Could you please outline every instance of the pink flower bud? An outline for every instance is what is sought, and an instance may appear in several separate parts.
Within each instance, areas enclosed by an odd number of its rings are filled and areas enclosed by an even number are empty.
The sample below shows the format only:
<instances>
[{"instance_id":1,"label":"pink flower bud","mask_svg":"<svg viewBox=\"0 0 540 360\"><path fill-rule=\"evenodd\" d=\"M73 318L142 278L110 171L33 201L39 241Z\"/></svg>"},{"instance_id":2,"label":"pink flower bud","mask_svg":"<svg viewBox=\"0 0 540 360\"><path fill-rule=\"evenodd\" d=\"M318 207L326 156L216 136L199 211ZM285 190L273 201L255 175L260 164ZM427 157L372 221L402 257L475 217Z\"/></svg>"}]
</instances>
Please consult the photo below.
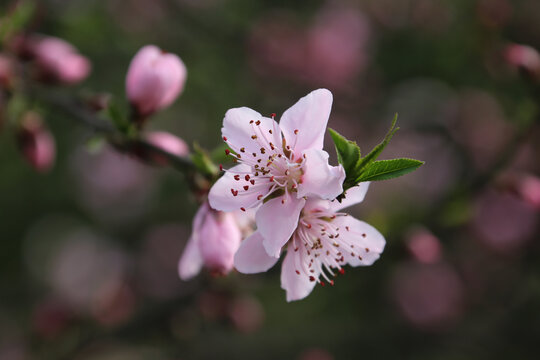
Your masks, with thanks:
<instances>
[{"instance_id":1,"label":"pink flower bud","mask_svg":"<svg viewBox=\"0 0 540 360\"><path fill-rule=\"evenodd\" d=\"M72 45L61 39L53 37L33 37L28 40L30 51L34 57L42 78L46 80L68 84L75 84L82 81L89 75L91 67L89 60L85 57L79 54Z\"/></svg>"},{"instance_id":2,"label":"pink flower bud","mask_svg":"<svg viewBox=\"0 0 540 360\"><path fill-rule=\"evenodd\" d=\"M512 44L507 46L505 50L505 57L508 63L513 66L523 70L535 77L540 77L540 55L537 50L527 45Z\"/></svg>"},{"instance_id":3,"label":"pink flower bud","mask_svg":"<svg viewBox=\"0 0 540 360\"><path fill-rule=\"evenodd\" d=\"M41 118L37 113L31 112L27 112L22 119L21 126L17 135L20 149L23 155L30 164L39 172L48 172L54 163L56 153L55 142L53 137L49 131L44 126Z\"/></svg>"},{"instance_id":4,"label":"pink flower bud","mask_svg":"<svg viewBox=\"0 0 540 360\"><path fill-rule=\"evenodd\" d=\"M241 232L238 226L236 216L232 213L228 213L212 210L206 201L199 209L194 219L192 234L185 248L179 263L179 274L182 279L187 280L196 275L204 264L213 274L222 275L228 273L233 267L234 255L238 249L242 236Z\"/></svg>"},{"instance_id":5,"label":"pink flower bud","mask_svg":"<svg viewBox=\"0 0 540 360\"><path fill-rule=\"evenodd\" d=\"M162 131L157 131L155 132L151 132L146 135L145 138L148 142L157 147L172 154L180 157L185 156L189 153L189 149L186 143L180 138L170 133ZM153 160L159 160L158 158Z\"/></svg>"},{"instance_id":6,"label":"pink flower bud","mask_svg":"<svg viewBox=\"0 0 540 360\"><path fill-rule=\"evenodd\" d=\"M140 116L147 116L170 105L175 100L182 90L186 79L187 72L184 64L178 56L164 52L156 46L152 45L147 45L139 50L131 62L127 75L126 82L126 88L127 98Z\"/></svg>"}]
</instances>

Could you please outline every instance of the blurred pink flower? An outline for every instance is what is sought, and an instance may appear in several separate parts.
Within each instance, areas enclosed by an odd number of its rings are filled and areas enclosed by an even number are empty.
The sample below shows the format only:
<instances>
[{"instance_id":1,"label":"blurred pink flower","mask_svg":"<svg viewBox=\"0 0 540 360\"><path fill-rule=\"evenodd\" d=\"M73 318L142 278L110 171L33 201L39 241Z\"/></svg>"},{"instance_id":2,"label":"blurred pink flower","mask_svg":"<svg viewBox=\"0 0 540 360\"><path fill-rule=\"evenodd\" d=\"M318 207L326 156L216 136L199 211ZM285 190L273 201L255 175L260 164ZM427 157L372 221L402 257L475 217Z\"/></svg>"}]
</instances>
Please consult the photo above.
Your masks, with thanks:
<instances>
[{"instance_id":1,"label":"blurred pink flower","mask_svg":"<svg viewBox=\"0 0 540 360\"><path fill-rule=\"evenodd\" d=\"M144 135L144 139L149 143L164 151L176 156L181 157L187 156L189 153L188 145L180 138L170 133L163 131L157 131L153 132L150 132ZM138 156L139 156L144 160L160 165L167 165L169 161L165 156L149 149L142 148L140 151L136 150Z\"/></svg>"},{"instance_id":2,"label":"blurred pink flower","mask_svg":"<svg viewBox=\"0 0 540 360\"><path fill-rule=\"evenodd\" d=\"M90 61L85 57L79 54L75 48L67 42L59 38L47 36L35 35L25 38L25 47L35 61L41 76L44 80L49 80L66 84L75 84L82 81L89 75L91 68Z\"/></svg>"},{"instance_id":3,"label":"blurred pink flower","mask_svg":"<svg viewBox=\"0 0 540 360\"><path fill-rule=\"evenodd\" d=\"M453 325L461 316L464 303L464 286L456 271L449 265L441 263L428 265L416 263L407 263L396 267L391 285L394 299L398 308L404 317L414 325L423 328L436 330Z\"/></svg>"},{"instance_id":4,"label":"blurred pink flower","mask_svg":"<svg viewBox=\"0 0 540 360\"><path fill-rule=\"evenodd\" d=\"M511 44L506 47L505 52L505 57L507 62L512 66L523 70L532 76L536 78L540 78L540 55L537 50L530 46L526 45L515 44Z\"/></svg>"},{"instance_id":5,"label":"blurred pink flower","mask_svg":"<svg viewBox=\"0 0 540 360\"><path fill-rule=\"evenodd\" d=\"M312 85L336 88L343 88L365 69L369 59L367 46L370 38L370 30L368 22L364 15L358 10L350 8L337 8L328 6L323 8L316 16L312 25L307 28L300 28L283 16L277 16L267 17L257 23L252 30L250 45L251 64L256 71L266 75L283 75Z\"/></svg>"},{"instance_id":6,"label":"blurred pink flower","mask_svg":"<svg viewBox=\"0 0 540 360\"><path fill-rule=\"evenodd\" d=\"M34 112L29 111L22 117L20 128L17 135L19 147L26 160L39 172L46 172L50 170L54 163L56 154L55 142L53 136L44 126L40 115Z\"/></svg>"},{"instance_id":7,"label":"blurred pink flower","mask_svg":"<svg viewBox=\"0 0 540 360\"><path fill-rule=\"evenodd\" d=\"M252 333L258 330L263 324L265 315L263 307L257 299L253 297L243 296L245 297L240 297L233 300L229 308L229 316L233 324L238 331L245 333Z\"/></svg>"},{"instance_id":8,"label":"blurred pink flower","mask_svg":"<svg viewBox=\"0 0 540 360\"><path fill-rule=\"evenodd\" d=\"M342 165L333 167L328 164L329 154L322 150L324 137L332 103L332 94L327 89L318 89L302 98L284 113L279 124L272 118L267 118L247 107L231 109L225 115L222 131L223 139L236 153L235 158L240 164L227 171L212 187L209 194L209 203L212 208L222 211L244 210L260 206L255 217L259 233L264 237L264 245L268 253L272 256L278 257L282 246L286 244L296 227L300 213L305 203L304 196L314 196L327 199L333 199L342 192L342 185L345 175ZM271 195L278 195L267 201L263 201Z\"/></svg>"},{"instance_id":9,"label":"blurred pink flower","mask_svg":"<svg viewBox=\"0 0 540 360\"><path fill-rule=\"evenodd\" d=\"M442 251L439 239L428 230L424 228L415 228L408 232L406 244L409 251L417 261L428 264L437 262L440 260Z\"/></svg>"},{"instance_id":10,"label":"blurred pink flower","mask_svg":"<svg viewBox=\"0 0 540 360\"><path fill-rule=\"evenodd\" d=\"M515 196L507 193L499 193L493 190L490 190L481 195L476 202L474 217L472 225L476 233L484 244L497 251L504 253L512 252L520 249L532 238L538 223L538 217L536 211L531 205Z\"/></svg>"},{"instance_id":11,"label":"blurred pink flower","mask_svg":"<svg viewBox=\"0 0 540 360\"><path fill-rule=\"evenodd\" d=\"M127 73L126 82L126 93L128 99L141 117L147 116L170 105L175 100L182 90L186 81L187 71L185 65L177 55L165 52L156 46L152 45L147 45L140 49L132 60Z\"/></svg>"},{"instance_id":12,"label":"blurred pink flower","mask_svg":"<svg viewBox=\"0 0 540 360\"><path fill-rule=\"evenodd\" d=\"M213 274L227 274L233 267L233 261L234 255L240 244L242 235L236 220L235 214L222 212L211 209L206 201L200 207L194 218L191 236L188 241L178 264L178 272L181 279L188 280L198 274L204 264Z\"/></svg>"},{"instance_id":13,"label":"blurred pink flower","mask_svg":"<svg viewBox=\"0 0 540 360\"><path fill-rule=\"evenodd\" d=\"M358 186L347 190L347 197L341 203L335 201L308 199L292 235L287 241L287 253L283 262L281 274L281 286L286 291L287 301L300 300L309 295L317 282L324 286L325 282L320 280L320 276L332 286L335 282L328 277L337 275L333 272L344 273L342 266L348 264L352 266L370 266L378 259L384 248L385 242L384 237L374 228L370 225L338 211L344 208L360 202L364 199L369 183L362 183ZM247 274L268 271L279 259L269 255L264 245L266 238L260 229L243 241L234 259L234 264L238 271ZM280 247L278 254L282 251Z\"/></svg>"},{"instance_id":14,"label":"blurred pink flower","mask_svg":"<svg viewBox=\"0 0 540 360\"><path fill-rule=\"evenodd\" d=\"M527 175L522 177L519 181L518 187L518 191L522 198L524 200L532 206L537 210L540 210L540 178L531 175Z\"/></svg>"}]
</instances>

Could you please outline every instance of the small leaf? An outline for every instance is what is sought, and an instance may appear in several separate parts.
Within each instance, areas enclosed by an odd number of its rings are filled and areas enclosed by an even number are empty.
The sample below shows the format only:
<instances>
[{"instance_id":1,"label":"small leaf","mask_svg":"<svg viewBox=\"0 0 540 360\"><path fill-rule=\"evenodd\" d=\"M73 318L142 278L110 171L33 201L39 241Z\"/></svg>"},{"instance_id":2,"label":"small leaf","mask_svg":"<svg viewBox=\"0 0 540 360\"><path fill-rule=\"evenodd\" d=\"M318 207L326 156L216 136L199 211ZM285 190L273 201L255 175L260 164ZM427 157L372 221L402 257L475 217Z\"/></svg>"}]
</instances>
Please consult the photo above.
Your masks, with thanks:
<instances>
[{"instance_id":1,"label":"small leaf","mask_svg":"<svg viewBox=\"0 0 540 360\"><path fill-rule=\"evenodd\" d=\"M356 143L356 142L348 140L333 129L329 128L330 134L334 142L339 163L342 164L346 172L347 173L353 170L360 158L360 149Z\"/></svg>"},{"instance_id":2,"label":"small leaf","mask_svg":"<svg viewBox=\"0 0 540 360\"><path fill-rule=\"evenodd\" d=\"M126 116L116 102L111 99L108 104L108 106L105 111L106 116L108 117L118 130L119 130L123 133L127 133L131 125Z\"/></svg>"},{"instance_id":3,"label":"small leaf","mask_svg":"<svg viewBox=\"0 0 540 360\"><path fill-rule=\"evenodd\" d=\"M405 158L400 158L398 159L375 161L368 165L356 180L357 183L367 181L375 181L392 179L406 174L415 170L419 167L424 164L424 162L417 160Z\"/></svg>"},{"instance_id":4,"label":"small leaf","mask_svg":"<svg viewBox=\"0 0 540 360\"><path fill-rule=\"evenodd\" d=\"M377 159L380 154L388 144L392 137L399 128L396 125L398 114L396 113L394 117L390 128L387 134L381 143L380 143L368 154L364 158L360 159L358 163L356 168L356 172L357 176L360 176L361 172L371 163Z\"/></svg>"}]
</instances>

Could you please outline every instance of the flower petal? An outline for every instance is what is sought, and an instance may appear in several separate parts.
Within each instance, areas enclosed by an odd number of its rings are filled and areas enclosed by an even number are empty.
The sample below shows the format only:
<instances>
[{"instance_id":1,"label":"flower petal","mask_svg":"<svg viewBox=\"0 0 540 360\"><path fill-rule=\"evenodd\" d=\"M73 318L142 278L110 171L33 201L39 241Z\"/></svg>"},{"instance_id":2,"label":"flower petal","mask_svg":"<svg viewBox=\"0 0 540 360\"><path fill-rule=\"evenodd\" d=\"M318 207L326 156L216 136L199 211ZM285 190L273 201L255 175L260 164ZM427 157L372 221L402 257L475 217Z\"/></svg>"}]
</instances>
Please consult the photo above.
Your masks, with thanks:
<instances>
[{"instance_id":1,"label":"flower petal","mask_svg":"<svg viewBox=\"0 0 540 360\"><path fill-rule=\"evenodd\" d=\"M295 252L292 245L289 245L282 267L281 278L281 286L286 292L286 298L288 302L302 299L311 293L317 281L310 281L309 276L304 272L298 269L297 266L302 260L300 257L300 252Z\"/></svg>"},{"instance_id":2,"label":"flower petal","mask_svg":"<svg viewBox=\"0 0 540 360\"><path fill-rule=\"evenodd\" d=\"M281 136L278 124L272 119L264 117L259 113L247 107L228 109L223 121L222 135L227 143L235 152L240 153L240 149L244 148L247 154L255 153L259 153L261 147L268 147L267 142L272 142L278 147L281 143Z\"/></svg>"},{"instance_id":3,"label":"flower petal","mask_svg":"<svg viewBox=\"0 0 540 360\"><path fill-rule=\"evenodd\" d=\"M331 167L328 163L329 154L322 150L310 149L304 152L305 159L304 172L302 178L302 182L298 187L298 197L309 196L314 196L330 200L334 199L337 196L343 191L342 185L345 178L345 171L341 165Z\"/></svg>"},{"instance_id":4,"label":"flower petal","mask_svg":"<svg viewBox=\"0 0 540 360\"><path fill-rule=\"evenodd\" d=\"M346 191L346 196L341 203L334 199L330 204L330 209L337 212L338 211L351 206L362 202L365 197L370 184L370 182L363 182L358 185L351 188Z\"/></svg>"},{"instance_id":5,"label":"flower petal","mask_svg":"<svg viewBox=\"0 0 540 360\"><path fill-rule=\"evenodd\" d=\"M289 109L285 111L280 120L280 126L287 142L294 150L295 157L299 158L305 150L312 148L317 149L323 149L324 136L333 101L332 93L326 89L319 89L310 93L301 99Z\"/></svg>"},{"instance_id":6,"label":"flower petal","mask_svg":"<svg viewBox=\"0 0 540 360\"><path fill-rule=\"evenodd\" d=\"M249 274L263 272L268 270L275 265L279 258L268 255L263 245L264 238L262 236L259 232L255 232L241 243L240 247L234 257L234 265L237 270L242 273Z\"/></svg>"},{"instance_id":7,"label":"flower petal","mask_svg":"<svg viewBox=\"0 0 540 360\"><path fill-rule=\"evenodd\" d=\"M228 171L214 184L210 190L208 198L211 207L216 210L225 211L234 211L243 208L248 209L258 202L257 197L262 194L267 195L260 191L256 191L248 187L248 190L244 190L241 185L244 184L234 179L235 174L242 173L251 173L251 167L247 165L241 164L232 168ZM236 196L232 193L231 189L238 192Z\"/></svg>"},{"instance_id":8,"label":"flower petal","mask_svg":"<svg viewBox=\"0 0 540 360\"><path fill-rule=\"evenodd\" d=\"M372 226L351 216L339 216L334 221L334 225L340 228L340 238L341 242L347 242L354 245L354 253L344 252L345 261L352 266L366 266L371 265L377 260L384 249L385 245L385 240L382 234Z\"/></svg>"},{"instance_id":9,"label":"flower petal","mask_svg":"<svg viewBox=\"0 0 540 360\"><path fill-rule=\"evenodd\" d=\"M288 193L284 195L270 200L261 206L256 215L256 221L258 230L264 238L263 243L265 249L270 256L279 257L281 249L287 242L297 227L300 213L305 203L305 198L298 199Z\"/></svg>"},{"instance_id":10,"label":"flower petal","mask_svg":"<svg viewBox=\"0 0 540 360\"><path fill-rule=\"evenodd\" d=\"M203 260L198 248L199 234L203 220L208 212L208 206L203 203L198 210L194 218L192 226L192 232L185 247L179 262L178 265L178 272L181 279L186 281L192 278L199 273L203 265Z\"/></svg>"}]
</instances>

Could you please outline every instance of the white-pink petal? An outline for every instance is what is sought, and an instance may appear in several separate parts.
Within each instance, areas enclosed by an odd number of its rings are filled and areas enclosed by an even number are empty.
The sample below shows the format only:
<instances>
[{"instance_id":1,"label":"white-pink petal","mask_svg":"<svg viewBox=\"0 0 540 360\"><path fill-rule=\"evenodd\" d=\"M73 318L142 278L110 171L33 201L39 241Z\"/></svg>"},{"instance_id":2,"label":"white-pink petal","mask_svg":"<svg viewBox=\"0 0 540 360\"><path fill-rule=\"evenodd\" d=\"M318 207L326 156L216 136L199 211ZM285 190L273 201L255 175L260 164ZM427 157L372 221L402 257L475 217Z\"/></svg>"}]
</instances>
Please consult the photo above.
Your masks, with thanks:
<instances>
[{"instance_id":1,"label":"white-pink petal","mask_svg":"<svg viewBox=\"0 0 540 360\"><path fill-rule=\"evenodd\" d=\"M222 132L223 137L230 147L242 156L251 156L252 153L259 153L261 148L260 140L264 137L270 137L277 141L273 144L277 146L281 145L281 137L278 124L272 119L263 116L259 113L247 107L232 108L226 112L223 123ZM245 155L240 151L241 147L245 149Z\"/></svg>"},{"instance_id":2,"label":"white-pink petal","mask_svg":"<svg viewBox=\"0 0 540 360\"><path fill-rule=\"evenodd\" d=\"M299 257L299 252L295 252L292 243L288 247L287 253L282 265L281 278L281 286L286 292L286 298L288 302L303 299L311 293L317 281L310 281L309 277L304 272L297 273L298 263L304 260Z\"/></svg>"},{"instance_id":3,"label":"white-pink petal","mask_svg":"<svg viewBox=\"0 0 540 360\"><path fill-rule=\"evenodd\" d=\"M341 202L341 203L334 199L330 204L330 209L333 211L338 211L362 202L364 199L368 190L370 182L363 182L358 185L348 189L345 194L345 198Z\"/></svg>"},{"instance_id":4,"label":"white-pink petal","mask_svg":"<svg viewBox=\"0 0 540 360\"><path fill-rule=\"evenodd\" d=\"M379 258L385 247L385 240L382 234L372 226L351 216L339 216L334 221L334 225L340 228L340 240L354 244L354 256L348 252L344 253L345 259L348 264L352 266L367 266L371 265Z\"/></svg>"},{"instance_id":5,"label":"white-pink petal","mask_svg":"<svg viewBox=\"0 0 540 360\"><path fill-rule=\"evenodd\" d=\"M232 168L227 172L214 184L210 190L208 198L210 205L213 209L227 212L241 209L242 207L247 209L253 206L253 204L257 202L257 197L262 193L259 191L246 191L239 185L239 181L234 179L235 174L240 173L247 173L251 174L251 167L247 165L241 164ZM237 196L233 195L231 189L238 190Z\"/></svg>"},{"instance_id":6,"label":"white-pink petal","mask_svg":"<svg viewBox=\"0 0 540 360\"><path fill-rule=\"evenodd\" d=\"M199 247L198 243L199 239L199 230L208 210L207 206L202 205L198 210L193 220L192 227L192 233L184 249L178 265L178 271L179 275L182 280L189 280L199 273L203 265L203 260L199 251Z\"/></svg>"},{"instance_id":7,"label":"white-pink petal","mask_svg":"<svg viewBox=\"0 0 540 360\"><path fill-rule=\"evenodd\" d=\"M345 171L341 165L335 166L329 166L328 161L329 155L325 151L316 149L309 149L304 152L305 159L304 172L302 176L302 182L298 187L298 197L309 196L313 196L325 199L331 200L342 193L343 189L342 185L345 178Z\"/></svg>"},{"instance_id":8,"label":"white-pink petal","mask_svg":"<svg viewBox=\"0 0 540 360\"><path fill-rule=\"evenodd\" d=\"M268 270L275 265L279 258L268 255L263 245L263 237L259 232L255 232L241 243L240 247L234 257L234 265L237 270L242 273L248 274L264 272Z\"/></svg>"},{"instance_id":9,"label":"white-pink petal","mask_svg":"<svg viewBox=\"0 0 540 360\"><path fill-rule=\"evenodd\" d=\"M305 203L305 199L301 198L299 199L287 193L287 194L270 200L260 207L256 214L256 222L258 230L264 238L263 243L265 249L270 256L279 257L281 249L287 242L297 227L300 213Z\"/></svg>"},{"instance_id":10,"label":"white-pink petal","mask_svg":"<svg viewBox=\"0 0 540 360\"><path fill-rule=\"evenodd\" d=\"M332 93L326 89L318 89L310 93L302 98L282 115L280 122L280 126L287 142L294 150L295 157L299 158L306 149L322 149L328 120L331 110L333 98Z\"/></svg>"}]
</instances>

